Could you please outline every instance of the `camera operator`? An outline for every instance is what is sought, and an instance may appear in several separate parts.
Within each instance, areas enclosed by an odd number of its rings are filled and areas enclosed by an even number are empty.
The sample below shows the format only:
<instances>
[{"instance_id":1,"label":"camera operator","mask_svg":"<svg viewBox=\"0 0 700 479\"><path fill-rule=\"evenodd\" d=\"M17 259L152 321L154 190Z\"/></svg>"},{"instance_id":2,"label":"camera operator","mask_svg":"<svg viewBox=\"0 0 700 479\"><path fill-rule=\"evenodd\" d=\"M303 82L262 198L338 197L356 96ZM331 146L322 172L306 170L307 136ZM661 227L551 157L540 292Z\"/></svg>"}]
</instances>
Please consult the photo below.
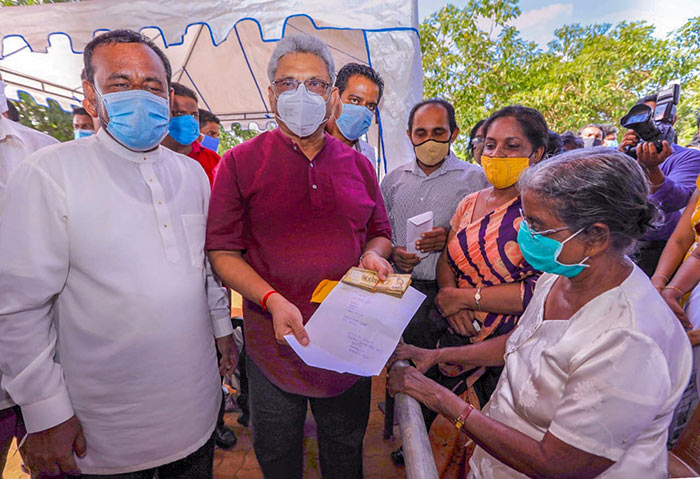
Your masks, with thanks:
<instances>
[{"instance_id":1,"label":"camera operator","mask_svg":"<svg viewBox=\"0 0 700 479\"><path fill-rule=\"evenodd\" d=\"M638 162L644 167L651 186L650 200L654 201L663 213L663 217L654 229L645 234L639 242L638 251L633 259L649 277L653 274L660 256L680 217L681 211L686 205L695 188L696 180L700 172L700 151L683 147L663 141L663 147L659 153L653 142L640 142L639 136L632 130L627 130L618 150L625 152L626 147L636 145L636 154ZM655 109L658 95L654 94L640 99L636 104L644 104Z\"/></svg>"}]
</instances>

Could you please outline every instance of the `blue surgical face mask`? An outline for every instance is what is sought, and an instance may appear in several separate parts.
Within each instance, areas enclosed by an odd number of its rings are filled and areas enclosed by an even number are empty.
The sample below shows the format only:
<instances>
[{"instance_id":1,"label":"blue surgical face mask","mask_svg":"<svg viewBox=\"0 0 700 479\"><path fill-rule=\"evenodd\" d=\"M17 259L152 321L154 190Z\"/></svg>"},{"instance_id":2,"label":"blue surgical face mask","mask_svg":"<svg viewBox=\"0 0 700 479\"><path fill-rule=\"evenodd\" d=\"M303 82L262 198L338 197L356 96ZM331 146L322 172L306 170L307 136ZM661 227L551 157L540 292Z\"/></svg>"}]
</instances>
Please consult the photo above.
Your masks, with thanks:
<instances>
[{"instance_id":1,"label":"blue surgical face mask","mask_svg":"<svg viewBox=\"0 0 700 479\"><path fill-rule=\"evenodd\" d=\"M616 148L620 145L619 144L618 140L614 139L612 140L605 140L603 143L604 146L611 148Z\"/></svg>"},{"instance_id":2,"label":"blue surgical face mask","mask_svg":"<svg viewBox=\"0 0 700 479\"><path fill-rule=\"evenodd\" d=\"M90 136L94 134L93 130L82 129L78 129L74 131L74 139L77 139L86 137Z\"/></svg>"},{"instance_id":3,"label":"blue surgical face mask","mask_svg":"<svg viewBox=\"0 0 700 479\"><path fill-rule=\"evenodd\" d=\"M206 135L204 135L204 137L201 143L202 146L211 150L217 153L220 142L220 138L216 138Z\"/></svg>"},{"instance_id":4,"label":"blue surgical face mask","mask_svg":"<svg viewBox=\"0 0 700 479\"><path fill-rule=\"evenodd\" d=\"M198 120L192 115L183 115L179 116L171 117L169 124L169 135L178 143L182 145L190 145L199 137L200 133Z\"/></svg>"},{"instance_id":5,"label":"blue surgical face mask","mask_svg":"<svg viewBox=\"0 0 700 479\"><path fill-rule=\"evenodd\" d=\"M535 269L543 272L566 276L572 278L578 275L586 267L591 266L583 263L590 257L585 258L576 264L564 264L559 262L558 258L565 244L581 232L583 228L570 236L565 240L561 242L545 236L539 232L533 232L524 218L521 223L517 238L518 245L525 260ZM559 231L559 229L547 231L549 233Z\"/></svg>"},{"instance_id":6,"label":"blue surgical face mask","mask_svg":"<svg viewBox=\"0 0 700 479\"><path fill-rule=\"evenodd\" d=\"M169 100L146 91L138 89L110 93L102 95L95 87L96 94L101 97L109 118L109 123L102 122L106 130L120 143L127 148L134 151L148 151L156 148L167 134L170 116Z\"/></svg>"},{"instance_id":7,"label":"blue surgical face mask","mask_svg":"<svg viewBox=\"0 0 700 479\"><path fill-rule=\"evenodd\" d=\"M343 104L341 116L336 119L336 124L342 135L347 139L351 141L355 141L367 132L371 124L374 113L367 108L363 106L351 104Z\"/></svg>"}]
</instances>

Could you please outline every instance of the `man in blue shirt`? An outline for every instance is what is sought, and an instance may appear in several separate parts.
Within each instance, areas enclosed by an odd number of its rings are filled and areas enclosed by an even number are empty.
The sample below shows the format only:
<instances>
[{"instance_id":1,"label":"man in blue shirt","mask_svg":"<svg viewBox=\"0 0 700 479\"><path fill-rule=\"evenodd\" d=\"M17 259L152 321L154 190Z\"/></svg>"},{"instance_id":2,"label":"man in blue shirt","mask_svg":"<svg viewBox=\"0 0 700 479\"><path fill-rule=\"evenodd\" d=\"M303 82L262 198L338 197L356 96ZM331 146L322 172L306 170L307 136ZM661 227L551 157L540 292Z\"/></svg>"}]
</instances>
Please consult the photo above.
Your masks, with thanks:
<instances>
[{"instance_id":1,"label":"man in blue shirt","mask_svg":"<svg viewBox=\"0 0 700 479\"><path fill-rule=\"evenodd\" d=\"M633 259L650 277L655 271L659 258L681 215L681 211L686 205L696 186L696 181L700 172L700 151L664 142L662 151L658 153L653 143L641 143L637 134L632 130L627 130L619 149L624 152L625 147L636 145L637 160L644 168L650 183L651 191L650 199L656 203L663 215L656 227L645 235L639 243L638 252ZM650 95L638 101L655 109L657 95Z\"/></svg>"}]
</instances>

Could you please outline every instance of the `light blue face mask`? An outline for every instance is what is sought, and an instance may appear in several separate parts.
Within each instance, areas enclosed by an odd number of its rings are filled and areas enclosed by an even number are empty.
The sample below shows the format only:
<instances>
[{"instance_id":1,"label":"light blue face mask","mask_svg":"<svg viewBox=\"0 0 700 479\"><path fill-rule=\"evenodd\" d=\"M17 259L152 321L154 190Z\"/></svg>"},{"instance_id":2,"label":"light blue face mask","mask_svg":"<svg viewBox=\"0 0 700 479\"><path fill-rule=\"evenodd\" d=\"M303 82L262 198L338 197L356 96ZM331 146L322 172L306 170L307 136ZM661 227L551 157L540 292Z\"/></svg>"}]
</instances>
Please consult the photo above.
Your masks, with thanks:
<instances>
[{"instance_id":1,"label":"light blue face mask","mask_svg":"<svg viewBox=\"0 0 700 479\"><path fill-rule=\"evenodd\" d=\"M220 139L219 138L215 138L207 135L204 135L204 137L201 143L202 146L211 150L215 152L218 152L218 148L220 143Z\"/></svg>"},{"instance_id":2,"label":"light blue face mask","mask_svg":"<svg viewBox=\"0 0 700 479\"><path fill-rule=\"evenodd\" d=\"M350 141L356 140L367 132L371 124L374 113L367 108L363 106L351 104L343 104L341 116L336 119L336 124L342 135Z\"/></svg>"},{"instance_id":3,"label":"light blue face mask","mask_svg":"<svg viewBox=\"0 0 700 479\"><path fill-rule=\"evenodd\" d=\"M198 120L192 115L183 115L179 116L171 117L169 124L169 135L178 143L182 145L190 145L199 137L200 133Z\"/></svg>"},{"instance_id":4,"label":"light blue face mask","mask_svg":"<svg viewBox=\"0 0 700 479\"><path fill-rule=\"evenodd\" d=\"M90 136L94 134L93 130L82 129L78 129L74 131L74 139L78 140L77 139L86 137Z\"/></svg>"},{"instance_id":5,"label":"light blue face mask","mask_svg":"<svg viewBox=\"0 0 700 479\"><path fill-rule=\"evenodd\" d=\"M130 150L142 152L156 148L167 134L170 116L169 100L146 91L138 89L110 93L102 95L95 87L97 94L101 97L109 118L109 123L102 122L105 128L117 141Z\"/></svg>"},{"instance_id":6,"label":"light blue face mask","mask_svg":"<svg viewBox=\"0 0 700 479\"><path fill-rule=\"evenodd\" d=\"M570 236L565 240L561 242L551 238L544 236L544 234L550 234L567 228L560 228L539 232L532 231L523 217L517 237L517 241L524 259L535 269L543 272L561 275L570 278L577 276L585 268L591 266L583 263L590 257L585 257L582 261L576 264L564 264L559 262L558 258L565 244L581 232L583 228Z\"/></svg>"}]
</instances>

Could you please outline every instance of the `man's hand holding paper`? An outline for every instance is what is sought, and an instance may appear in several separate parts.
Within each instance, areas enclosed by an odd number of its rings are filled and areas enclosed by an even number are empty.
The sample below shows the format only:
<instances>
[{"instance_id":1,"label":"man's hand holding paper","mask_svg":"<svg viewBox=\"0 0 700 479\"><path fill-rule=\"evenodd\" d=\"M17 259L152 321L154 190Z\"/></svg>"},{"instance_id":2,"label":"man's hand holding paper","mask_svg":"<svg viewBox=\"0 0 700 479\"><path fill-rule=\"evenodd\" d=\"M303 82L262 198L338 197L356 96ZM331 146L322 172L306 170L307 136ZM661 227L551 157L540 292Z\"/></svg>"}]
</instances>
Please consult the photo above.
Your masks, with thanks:
<instances>
[{"instance_id":1,"label":"man's hand holding paper","mask_svg":"<svg viewBox=\"0 0 700 479\"><path fill-rule=\"evenodd\" d=\"M306 364L311 366L365 376L378 375L396 346L406 326L425 298L423 294L408 285L410 280L410 275L390 275L385 282L378 281L377 272L352 267L341 282L332 290L306 324L306 330L310 341L307 347L301 346L293 334L286 335L285 339Z\"/></svg>"}]
</instances>

